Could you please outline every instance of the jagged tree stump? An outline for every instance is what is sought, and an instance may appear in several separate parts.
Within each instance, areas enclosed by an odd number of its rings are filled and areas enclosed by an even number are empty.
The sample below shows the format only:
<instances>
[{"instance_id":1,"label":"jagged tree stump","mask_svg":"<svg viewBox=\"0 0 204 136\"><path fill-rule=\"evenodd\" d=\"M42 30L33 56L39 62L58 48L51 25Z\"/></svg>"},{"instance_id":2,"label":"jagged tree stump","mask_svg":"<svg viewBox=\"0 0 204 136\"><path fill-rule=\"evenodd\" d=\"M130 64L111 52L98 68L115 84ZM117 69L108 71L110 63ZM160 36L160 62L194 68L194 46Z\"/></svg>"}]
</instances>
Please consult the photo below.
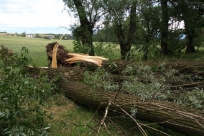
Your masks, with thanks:
<instances>
[{"instance_id":1,"label":"jagged tree stump","mask_svg":"<svg viewBox=\"0 0 204 136\"><path fill-rule=\"evenodd\" d=\"M56 42L52 42L54 43L48 43L48 45L46 47L47 54L49 62L48 66L50 66L52 63L52 68L63 67L68 67L73 66L77 63L79 62L83 64L85 65L83 66L90 66L94 67L95 70L97 67L101 67L104 60L108 60L108 59L103 57L97 56L90 56L87 54L83 54L71 53L66 50L63 46Z\"/></svg>"}]
</instances>

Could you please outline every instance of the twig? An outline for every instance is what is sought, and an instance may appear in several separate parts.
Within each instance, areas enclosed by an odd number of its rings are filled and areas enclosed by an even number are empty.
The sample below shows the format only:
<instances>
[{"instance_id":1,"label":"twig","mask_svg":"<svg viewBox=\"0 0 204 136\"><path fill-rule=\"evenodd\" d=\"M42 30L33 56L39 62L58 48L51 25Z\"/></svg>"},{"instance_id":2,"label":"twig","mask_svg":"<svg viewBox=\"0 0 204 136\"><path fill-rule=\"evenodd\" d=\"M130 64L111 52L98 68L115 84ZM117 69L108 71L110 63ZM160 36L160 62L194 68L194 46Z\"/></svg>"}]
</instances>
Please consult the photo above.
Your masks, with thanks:
<instances>
[{"instance_id":1,"label":"twig","mask_svg":"<svg viewBox=\"0 0 204 136\"><path fill-rule=\"evenodd\" d=\"M62 35L60 39L57 43L59 44L59 43L63 37L65 35Z\"/></svg>"},{"instance_id":2,"label":"twig","mask_svg":"<svg viewBox=\"0 0 204 136\"><path fill-rule=\"evenodd\" d=\"M116 104L117 107L119 107L121 111L122 111L132 119L137 125L141 133L145 136L147 136L146 132L144 130L141 126L137 121L136 119L131 116L131 115L118 105Z\"/></svg>"},{"instance_id":3,"label":"twig","mask_svg":"<svg viewBox=\"0 0 204 136\"><path fill-rule=\"evenodd\" d=\"M96 112L97 114L100 108L103 103L101 103L98 107L98 108L95 112L92 118L88 120L85 124L85 125L93 119L96 114Z\"/></svg>"},{"instance_id":4,"label":"twig","mask_svg":"<svg viewBox=\"0 0 204 136\"><path fill-rule=\"evenodd\" d=\"M119 77L119 88L114 97L114 104L115 102L117 97L121 90L123 86L121 83L121 74Z\"/></svg>"},{"instance_id":5,"label":"twig","mask_svg":"<svg viewBox=\"0 0 204 136\"><path fill-rule=\"evenodd\" d=\"M98 135L102 126L105 126L106 131L110 134L110 133L107 129L105 122L105 120L106 120L109 109L109 108L111 104L111 102L109 102L105 110L105 113L103 119L102 119L99 127L97 133L98 131Z\"/></svg>"},{"instance_id":6,"label":"twig","mask_svg":"<svg viewBox=\"0 0 204 136\"><path fill-rule=\"evenodd\" d=\"M104 121L104 125L105 129L109 135L112 135L108 130L106 126L106 123Z\"/></svg>"},{"instance_id":7,"label":"twig","mask_svg":"<svg viewBox=\"0 0 204 136\"><path fill-rule=\"evenodd\" d=\"M166 133L154 128L142 123L140 123L142 127L143 126L144 126L156 131L161 133L167 136L171 136L170 135ZM157 124L159 123L154 123ZM163 123L165 123L164 121Z\"/></svg>"},{"instance_id":8,"label":"twig","mask_svg":"<svg viewBox=\"0 0 204 136\"><path fill-rule=\"evenodd\" d=\"M198 85L204 83L204 81L200 81L202 82L197 82L186 84L177 85L171 86L167 86L168 88L179 87L190 87Z\"/></svg>"}]
</instances>

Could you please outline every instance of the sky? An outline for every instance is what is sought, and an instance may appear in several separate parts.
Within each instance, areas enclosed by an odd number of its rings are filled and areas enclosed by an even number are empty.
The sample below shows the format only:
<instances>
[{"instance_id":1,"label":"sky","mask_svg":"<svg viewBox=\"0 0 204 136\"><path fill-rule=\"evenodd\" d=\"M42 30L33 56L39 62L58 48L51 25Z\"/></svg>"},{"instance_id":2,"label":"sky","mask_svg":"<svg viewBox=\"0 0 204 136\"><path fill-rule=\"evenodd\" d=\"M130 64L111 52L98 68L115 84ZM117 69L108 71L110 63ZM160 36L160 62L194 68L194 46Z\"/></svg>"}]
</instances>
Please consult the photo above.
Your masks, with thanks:
<instances>
[{"instance_id":1,"label":"sky","mask_svg":"<svg viewBox=\"0 0 204 136\"><path fill-rule=\"evenodd\" d=\"M0 32L4 32L5 31L8 33L21 33L26 32L27 34L30 33L37 33L41 34L44 33L65 34L71 34L70 30L69 32L70 25L75 24L76 20L73 16L69 15L67 11L65 10L64 9L64 5L63 0L0 0Z\"/></svg>"}]
</instances>

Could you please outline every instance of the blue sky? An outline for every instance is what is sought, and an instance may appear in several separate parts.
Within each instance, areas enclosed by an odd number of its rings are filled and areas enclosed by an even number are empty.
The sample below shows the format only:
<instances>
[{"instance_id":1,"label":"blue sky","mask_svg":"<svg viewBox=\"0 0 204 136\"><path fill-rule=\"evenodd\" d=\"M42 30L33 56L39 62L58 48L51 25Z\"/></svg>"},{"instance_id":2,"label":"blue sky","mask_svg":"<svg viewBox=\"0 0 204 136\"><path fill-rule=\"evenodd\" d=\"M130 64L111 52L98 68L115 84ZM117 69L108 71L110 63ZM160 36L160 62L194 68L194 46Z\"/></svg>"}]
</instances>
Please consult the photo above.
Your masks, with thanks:
<instances>
[{"instance_id":1,"label":"blue sky","mask_svg":"<svg viewBox=\"0 0 204 136\"><path fill-rule=\"evenodd\" d=\"M64 10L64 4L62 0L1 0L0 9L0 32L5 31L9 33L20 33L24 32L29 33L51 33L62 34L69 33L70 35L70 31L64 28L64 27L68 28L77 21L76 20L76 19L68 14L66 10Z\"/></svg>"}]
</instances>

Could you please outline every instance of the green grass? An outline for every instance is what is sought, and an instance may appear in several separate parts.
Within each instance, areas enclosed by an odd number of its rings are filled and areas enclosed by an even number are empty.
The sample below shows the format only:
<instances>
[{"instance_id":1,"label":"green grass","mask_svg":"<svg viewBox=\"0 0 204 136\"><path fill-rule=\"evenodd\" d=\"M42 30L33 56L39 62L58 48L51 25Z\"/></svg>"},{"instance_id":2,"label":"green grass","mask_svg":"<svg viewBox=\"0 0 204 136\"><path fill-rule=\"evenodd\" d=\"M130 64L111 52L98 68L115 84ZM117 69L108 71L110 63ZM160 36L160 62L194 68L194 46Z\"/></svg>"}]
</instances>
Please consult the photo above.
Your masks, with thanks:
<instances>
[{"instance_id":1,"label":"green grass","mask_svg":"<svg viewBox=\"0 0 204 136\"><path fill-rule=\"evenodd\" d=\"M119 135L128 136L141 136L141 135L134 123L130 120L122 119L120 119L120 117L116 115L112 116L108 114L109 118L107 118L105 122L107 127L107 131L103 125L101 128L99 133L97 132L99 128L100 124L101 119L102 120L104 113L104 111L96 112L96 110L88 109L84 107L78 105L72 101L66 98L61 94L54 96L48 100L46 111L49 113L52 113L52 119L49 119L46 121L50 124L51 128L48 132L53 136L84 136L91 135L96 136L94 135L103 136L110 136L109 132L110 133L114 136L121 136Z\"/></svg>"},{"instance_id":2,"label":"green grass","mask_svg":"<svg viewBox=\"0 0 204 136\"><path fill-rule=\"evenodd\" d=\"M72 51L73 49L73 43L72 45L73 40L59 40L61 41L54 39L50 40L38 38L29 38L23 37L5 36L1 36L0 34L0 45L3 45L12 50L14 51L12 52L20 53L22 47L26 47L29 51L29 54L32 58L34 65L39 66L47 66L48 64L46 50L46 45L49 43L58 41L56 42L58 42L66 48L67 50Z\"/></svg>"}]
</instances>

